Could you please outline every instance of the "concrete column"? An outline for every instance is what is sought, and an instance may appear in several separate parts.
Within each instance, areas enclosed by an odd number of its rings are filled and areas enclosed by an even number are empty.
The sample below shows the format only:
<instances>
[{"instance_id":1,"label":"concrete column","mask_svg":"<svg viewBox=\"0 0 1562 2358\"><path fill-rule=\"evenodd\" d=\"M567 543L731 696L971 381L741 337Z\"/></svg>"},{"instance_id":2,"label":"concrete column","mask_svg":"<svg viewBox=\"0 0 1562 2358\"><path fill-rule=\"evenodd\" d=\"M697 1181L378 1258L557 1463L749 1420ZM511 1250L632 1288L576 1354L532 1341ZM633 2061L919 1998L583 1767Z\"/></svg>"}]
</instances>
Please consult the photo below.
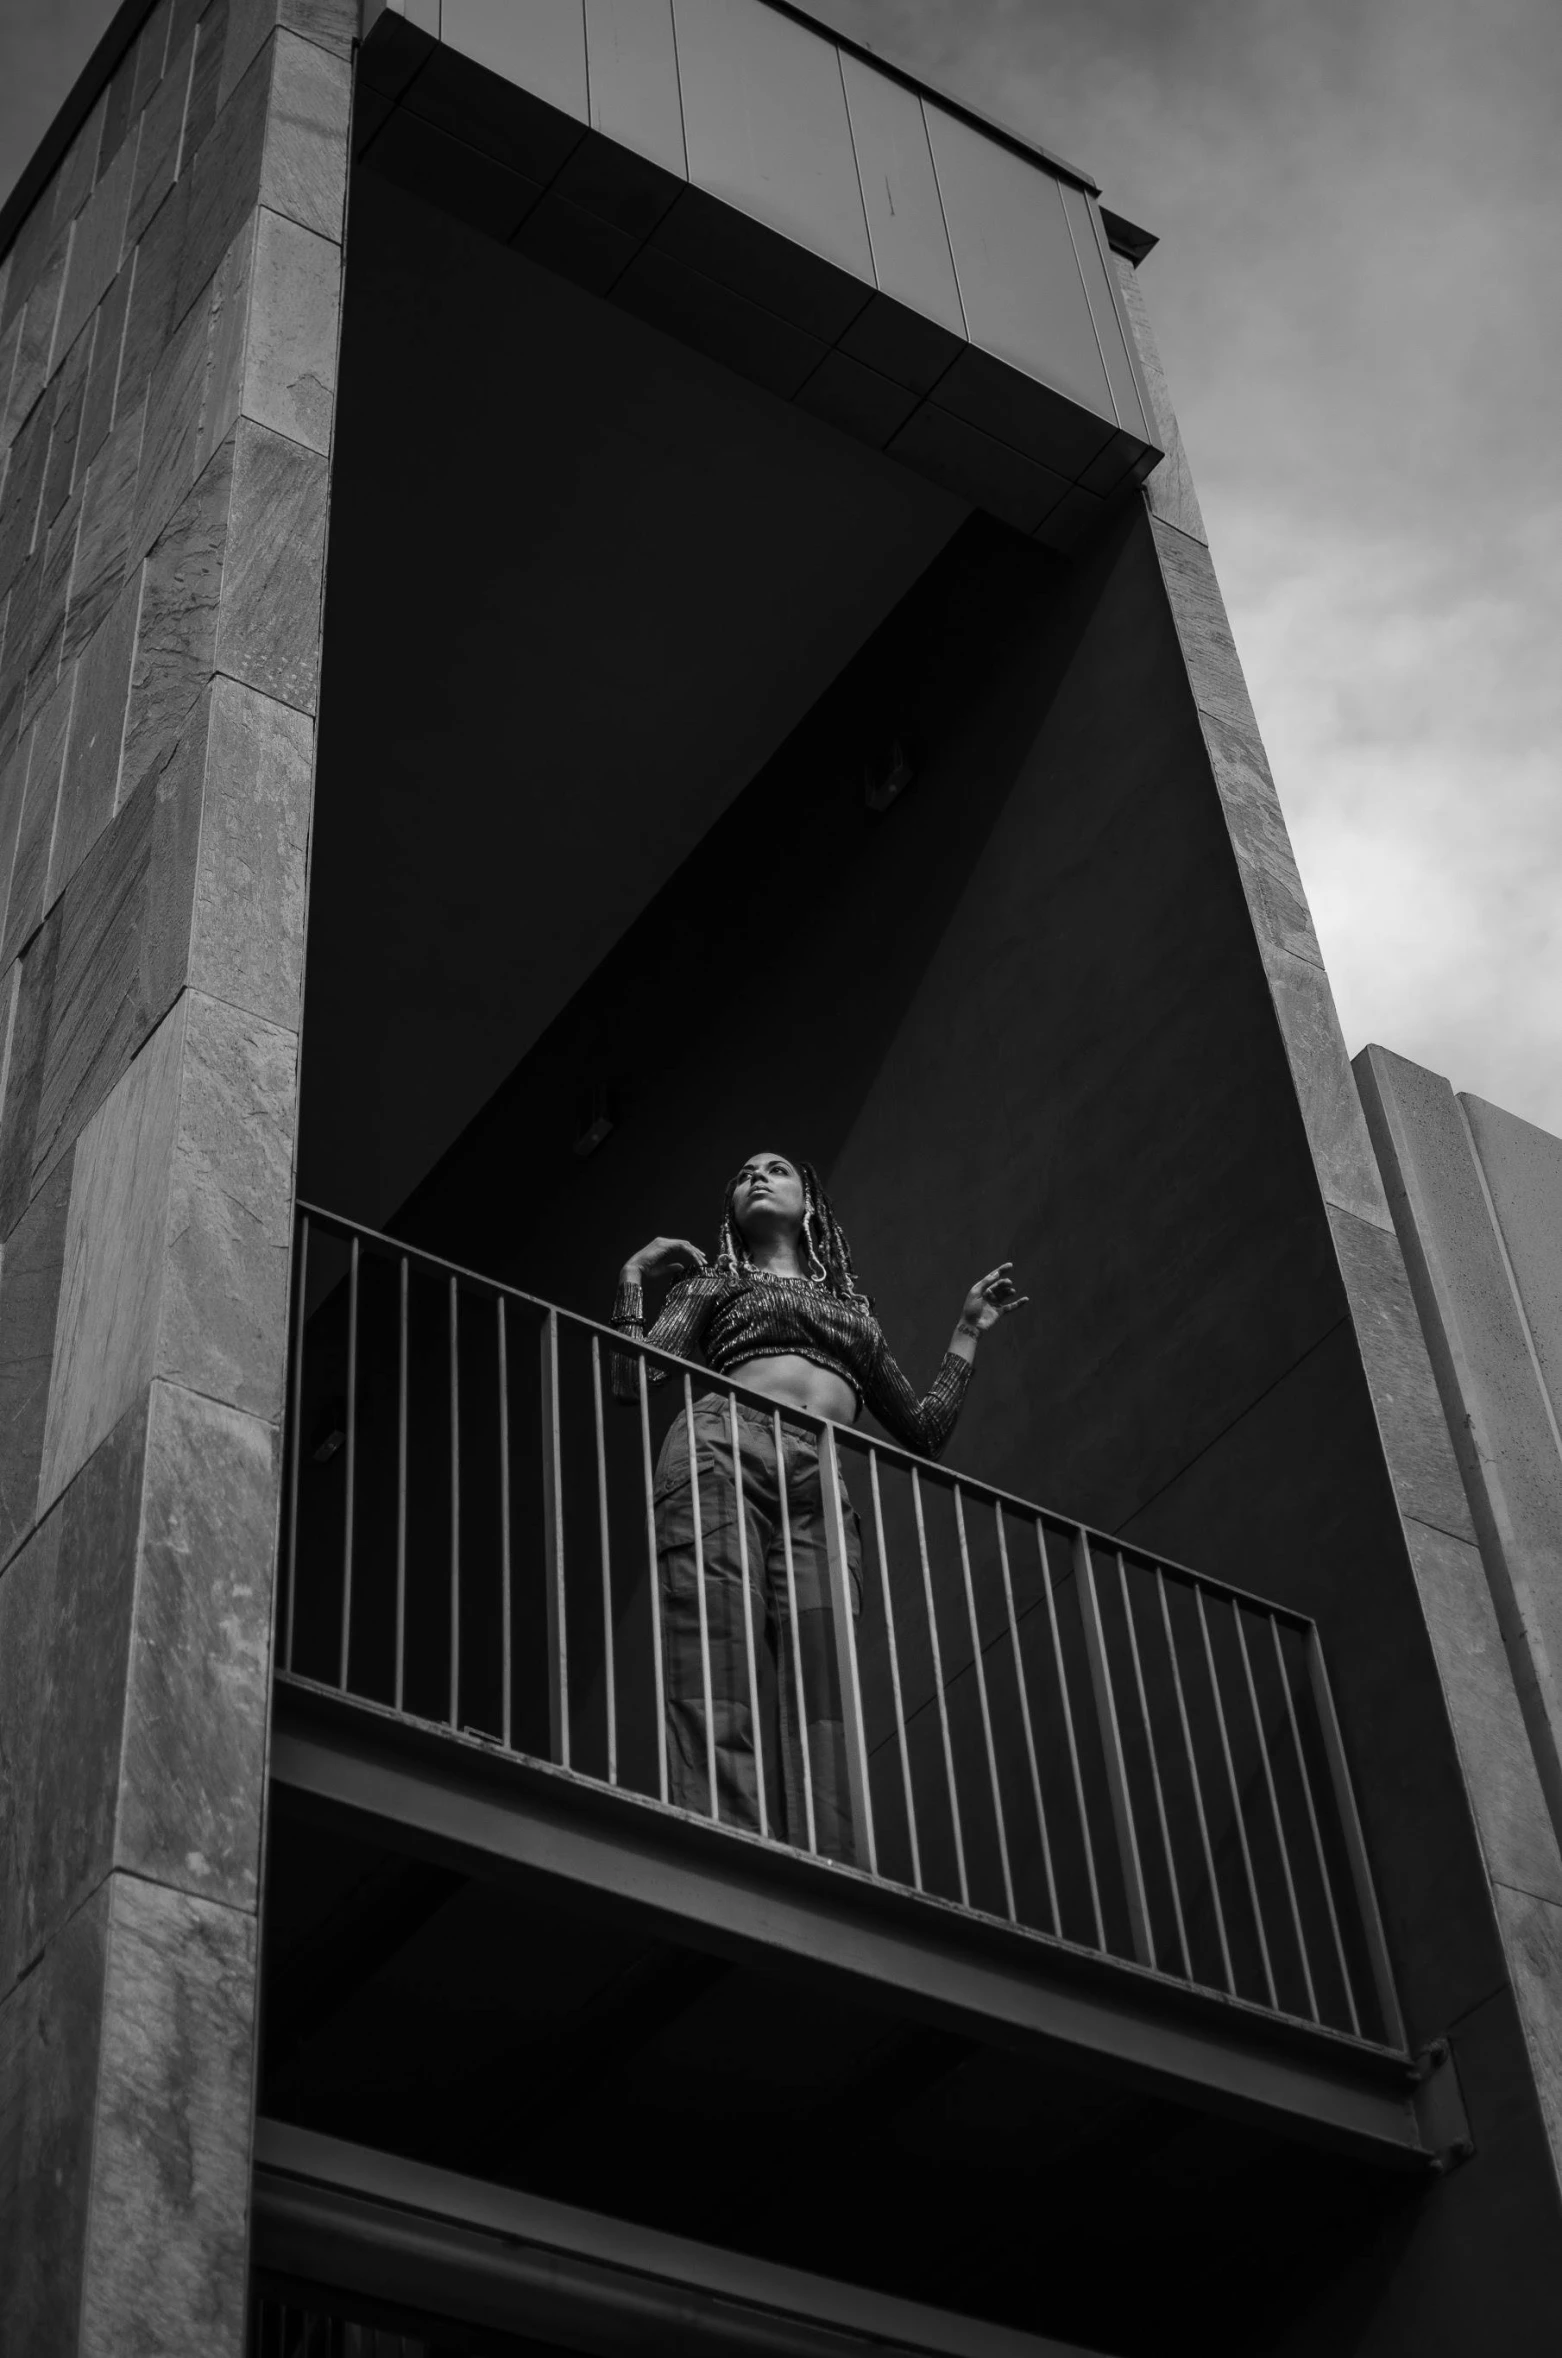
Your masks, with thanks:
<instances>
[{"instance_id":1,"label":"concrete column","mask_svg":"<svg viewBox=\"0 0 1562 2358\"><path fill-rule=\"evenodd\" d=\"M0 1240L0 2349L238 2355L243 2349L259 1889L304 912L355 7L338 0L159 0L1 265L0 706Z\"/></svg>"}]
</instances>

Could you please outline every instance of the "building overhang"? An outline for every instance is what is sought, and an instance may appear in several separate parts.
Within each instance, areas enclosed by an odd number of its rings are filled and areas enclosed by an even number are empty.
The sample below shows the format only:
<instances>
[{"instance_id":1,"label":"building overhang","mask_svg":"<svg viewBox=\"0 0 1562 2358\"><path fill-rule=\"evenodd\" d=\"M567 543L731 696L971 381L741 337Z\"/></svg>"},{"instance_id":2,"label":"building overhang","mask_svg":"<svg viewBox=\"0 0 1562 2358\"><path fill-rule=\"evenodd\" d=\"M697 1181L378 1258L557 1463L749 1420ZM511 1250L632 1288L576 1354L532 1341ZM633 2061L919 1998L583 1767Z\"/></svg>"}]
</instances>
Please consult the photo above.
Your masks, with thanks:
<instances>
[{"instance_id":1,"label":"building overhang","mask_svg":"<svg viewBox=\"0 0 1562 2358\"><path fill-rule=\"evenodd\" d=\"M1075 549L1160 456L1096 190L1086 177L928 92L771 0L550 0L520 11L489 0L368 0L353 144L365 163L505 242L1062 552Z\"/></svg>"}]
</instances>

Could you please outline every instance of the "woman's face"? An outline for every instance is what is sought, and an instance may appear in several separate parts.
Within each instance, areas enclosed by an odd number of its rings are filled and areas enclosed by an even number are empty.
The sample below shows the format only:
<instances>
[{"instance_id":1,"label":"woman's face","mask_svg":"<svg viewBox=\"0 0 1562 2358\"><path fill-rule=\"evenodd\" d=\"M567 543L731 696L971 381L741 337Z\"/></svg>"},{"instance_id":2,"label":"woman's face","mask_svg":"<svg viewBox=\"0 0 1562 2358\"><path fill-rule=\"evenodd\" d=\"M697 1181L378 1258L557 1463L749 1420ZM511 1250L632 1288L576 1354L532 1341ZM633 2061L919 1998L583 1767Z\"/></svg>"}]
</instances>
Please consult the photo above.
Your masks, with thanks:
<instances>
[{"instance_id":1,"label":"woman's face","mask_svg":"<svg viewBox=\"0 0 1562 2358\"><path fill-rule=\"evenodd\" d=\"M761 1235L798 1234L802 1228L804 1206L803 1182L798 1168L778 1153L762 1153L751 1156L738 1173L733 1200L734 1218L739 1232L750 1242Z\"/></svg>"}]
</instances>

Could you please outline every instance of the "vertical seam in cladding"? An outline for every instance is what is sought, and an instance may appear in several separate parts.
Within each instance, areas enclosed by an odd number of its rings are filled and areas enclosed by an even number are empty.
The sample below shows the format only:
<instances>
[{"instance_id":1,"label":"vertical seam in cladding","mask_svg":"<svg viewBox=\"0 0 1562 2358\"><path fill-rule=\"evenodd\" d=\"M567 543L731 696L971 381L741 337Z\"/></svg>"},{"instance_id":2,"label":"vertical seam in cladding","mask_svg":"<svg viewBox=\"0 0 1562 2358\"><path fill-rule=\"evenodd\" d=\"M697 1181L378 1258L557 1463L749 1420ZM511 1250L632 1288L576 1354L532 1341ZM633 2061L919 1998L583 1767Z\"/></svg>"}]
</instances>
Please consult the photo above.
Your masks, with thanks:
<instances>
[{"instance_id":1,"label":"vertical seam in cladding","mask_svg":"<svg viewBox=\"0 0 1562 2358\"><path fill-rule=\"evenodd\" d=\"M1087 194L1085 199L1098 254L1105 274L1115 322L1122 342L1146 442L1153 447L1157 446L1157 428L1148 408L1148 389L1144 381L1135 341L1117 280L1117 275L1109 247L1103 242L1103 230L1098 207Z\"/></svg>"},{"instance_id":2,"label":"vertical seam in cladding","mask_svg":"<svg viewBox=\"0 0 1562 2358\"><path fill-rule=\"evenodd\" d=\"M842 98L864 226L876 291L884 291L869 216L867 211L865 190L862 184L860 158L856 147L855 132L849 95L845 81L842 54L837 44L831 44L836 58Z\"/></svg>"},{"instance_id":3,"label":"vertical seam in cladding","mask_svg":"<svg viewBox=\"0 0 1562 2358\"><path fill-rule=\"evenodd\" d=\"M974 342L971 332L956 258L947 218L947 213L930 132L926 117L926 105L922 95L919 91L916 96L943 227L962 318L964 336L968 346Z\"/></svg>"},{"instance_id":4,"label":"vertical seam in cladding","mask_svg":"<svg viewBox=\"0 0 1562 2358\"><path fill-rule=\"evenodd\" d=\"M692 186L692 175L689 159L687 137L686 108L682 84L680 51L675 0L667 0L668 18L672 38L673 58L678 95L680 122L680 140L684 157L684 175L686 184Z\"/></svg>"},{"instance_id":5,"label":"vertical seam in cladding","mask_svg":"<svg viewBox=\"0 0 1562 2358\"><path fill-rule=\"evenodd\" d=\"M1532 1332L1484 1167L1465 1106L1456 1092L1454 1102L1470 1152L1484 1206L1513 1303L1524 1338L1526 1350L1558 1460L1562 1463L1562 1433L1539 1359Z\"/></svg>"},{"instance_id":6,"label":"vertical seam in cladding","mask_svg":"<svg viewBox=\"0 0 1562 2358\"><path fill-rule=\"evenodd\" d=\"M1049 175L1057 197L1076 264L1076 271L1095 343L1116 428L1121 432L1124 424L1113 387L1099 328L1096 323L1090 295L1061 182Z\"/></svg>"},{"instance_id":7,"label":"vertical seam in cladding","mask_svg":"<svg viewBox=\"0 0 1562 2358\"><path fill-rule=\"evenodd\" d=\"M580 0L580 15L582 38L582 55L585 84L585 122L588 135L593 127L591 104L591 50L587 6L587 0Z\"/></svg>"}]
</instances>

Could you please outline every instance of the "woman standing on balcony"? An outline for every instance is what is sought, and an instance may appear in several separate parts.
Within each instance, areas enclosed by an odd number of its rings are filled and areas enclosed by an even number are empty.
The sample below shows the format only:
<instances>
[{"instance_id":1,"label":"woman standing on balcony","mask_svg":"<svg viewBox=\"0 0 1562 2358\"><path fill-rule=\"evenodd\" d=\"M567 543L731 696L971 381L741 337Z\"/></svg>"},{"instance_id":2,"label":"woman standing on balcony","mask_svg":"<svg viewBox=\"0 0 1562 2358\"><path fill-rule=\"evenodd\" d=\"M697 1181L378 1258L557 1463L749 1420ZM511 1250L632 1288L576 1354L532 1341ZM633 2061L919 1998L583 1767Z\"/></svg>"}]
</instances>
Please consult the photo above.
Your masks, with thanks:
<instances>
[{"instance_id":1,"label":"woman standing on balcony","mask_svg":"<svg viewBox=\"0 0 1562 2358\"><path fill-rule=\"evenodd\" d=\"M735 1377L782 1410L780 1460L774 1417L751 1403L737 1402L738 1466L728 1396L709 1392L695 1405L693 1469L687 1416L674 1420L659 1455L654 1491L665 1637L669 1798L684 1808L711 1814L698 1567L703 1562L717 1801L722 1822L759 1827L757 1743L748 1672L739 1495L763 1720L779 1730L780 1808L767 1775L768 1813L785 1840L808 1843L803 1745L812 1783L814 1848L828 1857L853 1858L840 1691L829 1595L827 1525L816 1432L784 1416L789 1407L851 1426L864 1405L900 1445L936 1457L954 1430L981 1335L1021 1303L1004 1262L971 1287L932 1389L920 1400L890 1354L838 1223L812 1167L765 1152L751 1157L727 1186L714 1264L688 1239L658 1236L629 1258L621 1273L613 1323L621 1334ZM860 1525L842 1486L842 1521L853 1614L861 1605ZM644 1327L644 1284L683 1270L652 1327ZM639 1396L635 1362L618 1359L613 1378L620 1399ZM789 1533L797 1624L792 1629L785 1542ZM804 1700L800 1729L796 1689L799 1672ZM665 1371L646 1366L651 1383L665 1381Z\"/></svg>"}]
</instances>

